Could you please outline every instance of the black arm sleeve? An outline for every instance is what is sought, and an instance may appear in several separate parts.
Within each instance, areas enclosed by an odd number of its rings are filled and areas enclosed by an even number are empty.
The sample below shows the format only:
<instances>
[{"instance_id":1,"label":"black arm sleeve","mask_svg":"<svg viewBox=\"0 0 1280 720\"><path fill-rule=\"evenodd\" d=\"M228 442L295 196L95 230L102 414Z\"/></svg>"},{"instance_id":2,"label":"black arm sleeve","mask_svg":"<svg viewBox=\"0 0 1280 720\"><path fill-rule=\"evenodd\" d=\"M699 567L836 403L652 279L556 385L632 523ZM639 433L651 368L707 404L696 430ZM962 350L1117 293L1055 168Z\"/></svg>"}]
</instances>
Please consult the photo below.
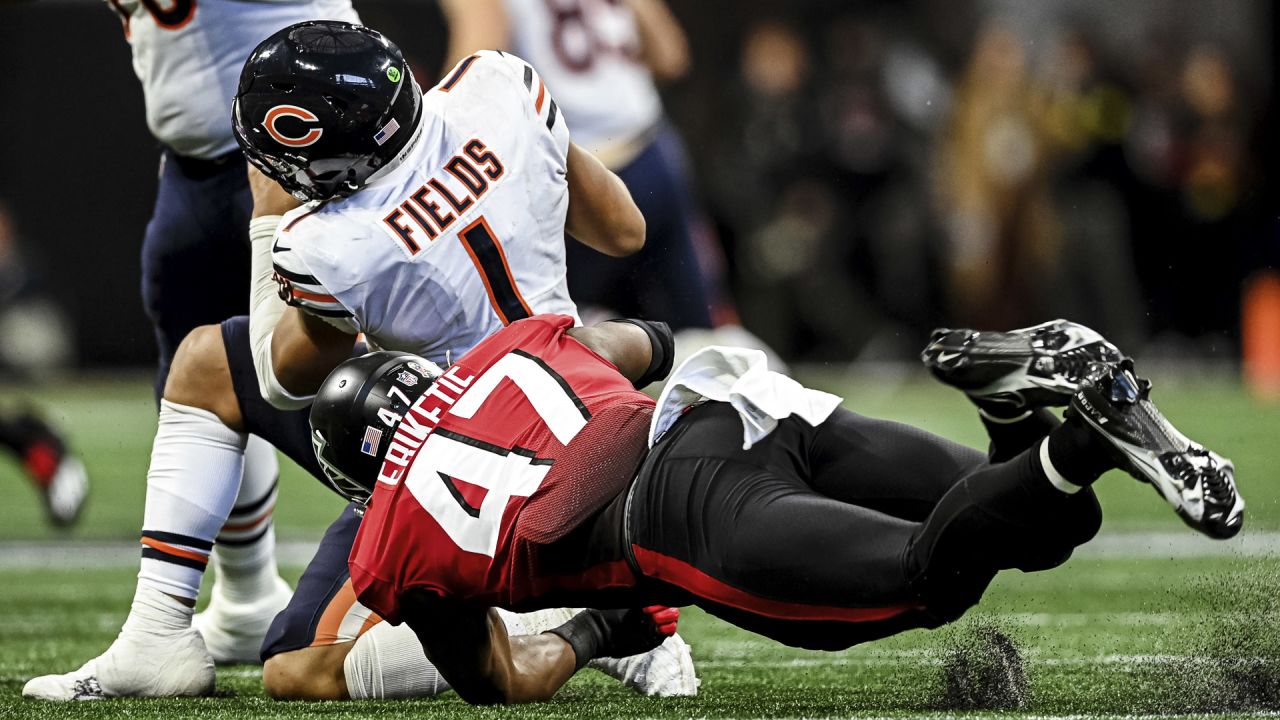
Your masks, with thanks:
<instances>
[{"instance_id":1,"label":"black arm sleeve","mask_svg":"<svg viewBox=\"0 0 1280 720\"><path fill-rule=\"evenodd\" d=\"M558 627L545 631L563 638L574 649L577 671L585 666L589 661L598 657L626 657L647 652L661 644L667 637L658 630L650 616L643 609L586 609Z\"/></svg>"},{"instance_id":2,"label":"black arm sleeve","mask_svg":"<svg viewBox=\"0 0 1280 720\"><path fill-rule=\"evenodd\" d=\"M649 337L652 347L652 355L650 364L642 376L633 382L635 389L642 389L651 383L665 379L672 372L675 355L674 336L669 326L664 322L627 318L621 318L608 321L633 324L643 330Z\"/></svg>"}]
</instances>

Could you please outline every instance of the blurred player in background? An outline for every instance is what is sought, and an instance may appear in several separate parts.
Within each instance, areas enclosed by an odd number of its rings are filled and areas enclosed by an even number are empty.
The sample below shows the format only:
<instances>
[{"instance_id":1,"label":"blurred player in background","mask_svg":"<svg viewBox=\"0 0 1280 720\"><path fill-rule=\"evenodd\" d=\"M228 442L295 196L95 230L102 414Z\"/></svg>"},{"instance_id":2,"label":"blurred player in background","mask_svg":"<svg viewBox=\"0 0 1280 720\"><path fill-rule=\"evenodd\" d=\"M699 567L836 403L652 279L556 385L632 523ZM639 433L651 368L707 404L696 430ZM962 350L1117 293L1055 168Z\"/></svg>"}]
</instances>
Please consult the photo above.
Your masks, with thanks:
<instances>
[{"instance_id":1,"label":"blurred player in background","mask_svg":"<svg viewBox=\"0 0 1280 720\"><path fill-rule=\"evenodd\" d=\"M626 259L610 259L584 246L570 243L568 255L569 286L575 299L585 307L598 306L625 316L638 316L667 321L675 330L713 328L718 299L714 280L701 268L691 230L698 212L689 178L685 150L677 133L666 119L655 82L679 79L688 69L689 57L686 35L662 0L441 0L450 29L449 66L481 49L510 50L536 66L561 106L576 142L599 158L623 180L648 223L645 249Z\"/></svg>"},{"instance_id":2,"label":"blurred player in background","mask_svg":"<svg viewBox=\"0 0 1280 720\"><path fill-rule=\"evenodd\" d=\"M509 54L485 51L463 61L440 83L423 94L398 48L372 30L342 22L314 21L293 25L265 39L247 61L234 100L235 135L256 168L250 174L254 205L249 234L253 250L249 315L198 328L183 339L164 391L148 477L141 569L134 604L119 636L106 652L71 673L34 678L24 687L25 696L53 700L209 694L215 686L213 664L190 620L209 554L231 510L248 433L267 439L317 477L324 477L314 454L305 411L324 377L358 347L357 333L377 347L409 349L445 363L512 321L542 311L577 314L564 280L565 233L610 255L634 253L644 243L644 220L621 181L571 140L561 112L532 66ZM418 696L444 691L411 632L398 632L354 600L346 562L360 519L350 508L331 526L286 609L277 616L261 649L266 690L275 697L330 699ZM600 668L642 692L689 695L697 690L688 646L674 636L647 657Z\"/></svg>"},{"instance_id":3,"label":"blurred player in background","mask_svg":"<svg viewBox=\"0 0 1280 720\"><path fill-rule=\"evenodd\" d=\"M24 256L16 227L6 204L0 201L0 337L22 337L22 342L6 343L0 350L0 371L23 378L66 366L71 359L71 346L65 320L45 292L38 274ZM12 453L34 486L41 492L48 520L55 527L68 527L78 519L88 492L88 477L82 463L69 450L68 445L55 428L31 408L11 409L0 409L0 447Z\"/></svg>"},{"instance_id":4,"label":"blurred player in background","mask_svg":"<svg viewBox=\"0 0 1280 720\"><path fill-rule=\"evenodd\" d=\"M143 300L160 348L155 389L159 401L176 348L193 328L247 312L250 264L248 229L252 202L246 177L246 164L232 133L229 109L244 62L259 42L280 28L303 20L328 18L359 21L349 0L291 0L287 2L241 2L234 0L180 0L158 3L147 0L106 0L119 15L132 52L134 70L142 84L149 130L163 146L155 208L145 233L142 252ZM211 564L217 568L211 603L195 620L214 659L220 662L257 662L257 649L273 616L286 605L292 592L276 571L272 514L276 496L278 466L274 450L262 440L251 437L244 450L244 471L234 509L218 537Z\"/></svg>"},{"instance_id":5,"label":"blurred player in background","mask_svg":"<svg viewBox=\"0 0 1280 720\"><path fill-rule=\"evenodd\" d=\"M88 478L82 462L71 454L66 443L50 425L30 409L11 413L0 412L0 448L7 450L20 462L31 482L41 492L48 521L56 527L68 527L78 519L88 492Z\"/></svg>"}]
</instances>

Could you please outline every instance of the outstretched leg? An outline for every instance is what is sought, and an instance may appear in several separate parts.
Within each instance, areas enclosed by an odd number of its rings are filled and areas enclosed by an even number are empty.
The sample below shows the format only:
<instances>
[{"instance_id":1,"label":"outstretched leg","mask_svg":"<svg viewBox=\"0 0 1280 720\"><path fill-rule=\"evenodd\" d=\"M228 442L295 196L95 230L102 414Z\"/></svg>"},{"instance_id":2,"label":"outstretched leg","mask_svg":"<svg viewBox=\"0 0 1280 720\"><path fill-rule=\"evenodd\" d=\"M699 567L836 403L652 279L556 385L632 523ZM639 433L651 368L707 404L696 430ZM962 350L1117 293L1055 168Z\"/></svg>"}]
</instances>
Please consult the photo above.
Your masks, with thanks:
<instances>
[{"instance_id":1,"label":"outstretched leg","mask_svg":"<svg viewBox=\"0 0 1280 720\"><path fill-rule=\"evenodd\" d=\"M991 462L980 452L908 425L864 417L840 408L813 431L795 472L818 492L833 499L914 521L922 521L931 515L940 501L956 484L982 471L1025 455L1028 450L1040 448L1052 431L1058 433L1054 441L1059 463L1071 477L1094 478L1095 465L1072 450L1088 443L1087 430L1078 423L1065 426L1046 410L1038 411L1049 417L1040 422L1033 419L1022 422L1020 437L1010 434L1003 436L1003 452L1011 452L1015 442L1020 449L1001 462ZM1063 563L1077 543L1070 539L1077 518L1069 514L1043 520L1063 530L1047 534L1046 541L1022 545L1023 554L1017 566L1025 570L1046 569ZM1111 461L1106 455L1095 452L1109 468ZM1067 491L1079 489L1068 485Z\"/></svg>"},{"instance_id":2,"label":"outstretched leg","mask_svg":"<svg viewBox=\"0 0 1280 720\"><path fill-rule=\"evenodd\" d=\"M971 470L949 486L921 523L841 501L815 491L797 470L826 424L816 429L797 419L784 420L773 434L749 450L741 450L741 420L728 404L709 403L691 410L647 458L632 492L629 531L636 564L646 576L725 619L788 644L834 650L915 627L931 627L953 619L974 603L998 570L1021 566L1029 554L1042 563L1047 548L1072 547L1091 538L1098 528L1100 513L1083 476L1067 493L1051 484L1036 447L1005 464L970 463ZM835 428L864 425L855 418L838 417ZM844 468L857 474L857 463Z\"/></svg>"},{"instance_id":3,"label":"outstretched leg","mask_svg":"<svg viewBox=\"0 0 1280 720\"><path fill-rule=\"evenodd\" d=\"M246 436L240 429L240 417L229 383L217 326L194 330L181 344L167 382L152 453L142 535L142 557L137 588L128 618L115 642L102 654L71 674L34 678L24 688L24 696L55 700L89 699L98 697L200 695L212 692L214 680L213 662L200 635L191 626L194 603L215 537L230 513L240 485Z\"/></svg>"},{"instance_id":4,"label":"outstretched leg","mask_svg":"<svg viewBox=\"0 0 1280 720\"><path fill-rule=\"evenodd\" d=\"M988 458L981 452L909 425L866 417L840 408L812 432L802 434L803 443L789 469L817 492L835 500L888 514L898 518L916 521L923 520L947 491L965 476L988 464Z\"/></svg>"}]
</instances>

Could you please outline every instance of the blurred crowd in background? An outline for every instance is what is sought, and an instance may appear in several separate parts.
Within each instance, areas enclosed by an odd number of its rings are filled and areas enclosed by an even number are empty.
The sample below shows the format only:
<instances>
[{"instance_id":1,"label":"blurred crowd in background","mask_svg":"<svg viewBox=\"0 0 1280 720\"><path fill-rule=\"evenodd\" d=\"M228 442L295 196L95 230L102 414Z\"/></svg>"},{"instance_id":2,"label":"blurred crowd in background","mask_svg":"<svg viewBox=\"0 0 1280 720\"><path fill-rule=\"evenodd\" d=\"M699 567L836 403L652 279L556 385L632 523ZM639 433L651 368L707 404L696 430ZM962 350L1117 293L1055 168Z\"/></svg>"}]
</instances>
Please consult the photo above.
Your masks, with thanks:
<instances>
[{"instance_id":1,"label":"blurred crowd in background","mask_svg":"<svg viewBox=\"0 0 1280 720\"><path fill-rule=\"evenodd\" d=\"M690 141L713 216L729 251L738 303L746 325L790 358L907 357L936 324L1010 328L1064 315L1097 327L1124 346L1174 353L1236 354L1243 281L1276 259L1275 200L1263 191L1264 112L1269 102L1270 20L1265 9L1241 3L1124 3L1138 41L1115 45L1100 26L1110 19L1101 3L1062 2L1053 17L1022 18L1019 4L961 3L821 7L763 17L745 26L738 48L736 76L722 83L712 102L676 107L704 117ZM1220 12L1245 14L1219 31L1203 17Z\"/></svg>"},{"instance_id":2,"label":"blurred crowd in background","mask_svg":"<svg viewBox=\"0 0 1280 720\"><path fill-rule=\"evenodd\" d=\"M972 0L865 3L824 1L668 2L689 32L694 64L691 74L666 88L669 111L685 136L707 217L700 233L708 263L722 266L741 322L790 360L908 359L936 325L1014 328L1063 315L1096 327L1124 346L1159 354L1235 358L1239 353L1242 298L1259 270L1277 265L1276 201L1269 175L1275 20L1269 3L1226 0L1008 2ZM17 230L0 209L0 333L42 327L48 356L69 360L75 337L55 306L67 296L26 270L41 247L16 247ZM117 240L132 250L142 237L141 225ZM75 324L88 322L82 312L64 302ZM420 67L438 67L438 58L416 57ZM0 362L15 367L25 360L3 356Z\"/></svg>"}]
</instances>

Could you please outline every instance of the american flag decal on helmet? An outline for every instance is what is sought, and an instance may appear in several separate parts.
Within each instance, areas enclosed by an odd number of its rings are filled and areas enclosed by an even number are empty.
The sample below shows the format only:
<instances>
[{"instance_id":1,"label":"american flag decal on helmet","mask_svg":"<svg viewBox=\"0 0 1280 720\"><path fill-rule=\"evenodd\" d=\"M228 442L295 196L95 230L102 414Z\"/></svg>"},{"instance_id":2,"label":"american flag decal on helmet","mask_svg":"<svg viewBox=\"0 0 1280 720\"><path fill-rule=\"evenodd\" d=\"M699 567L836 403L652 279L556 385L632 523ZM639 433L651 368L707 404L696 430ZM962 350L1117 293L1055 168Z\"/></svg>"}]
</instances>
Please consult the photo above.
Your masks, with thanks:
<instances>
[{"instance_id":1,"label":"american flag decal on helmet","mask_svg":"<svg viewBox=\"0 0 1280 720\"><path fill-rule=\"evenodd\" d=\"M382 430L368 425L361 444L361 452L368 455L376 457L377 453L377 449L382 436Z\"/></svg>"},{"instance_id":2,"label":"american flag decal on helmet","mask_svg":"<svg viewBox=\"0 0 1280 720\"><path fill-rule=\"evenodd\" d=\"M380 146L384 144L393 134L397 132L400 126L397 120L393 118L374 135L375 142Z\"/></svg>"}]
</instances>

